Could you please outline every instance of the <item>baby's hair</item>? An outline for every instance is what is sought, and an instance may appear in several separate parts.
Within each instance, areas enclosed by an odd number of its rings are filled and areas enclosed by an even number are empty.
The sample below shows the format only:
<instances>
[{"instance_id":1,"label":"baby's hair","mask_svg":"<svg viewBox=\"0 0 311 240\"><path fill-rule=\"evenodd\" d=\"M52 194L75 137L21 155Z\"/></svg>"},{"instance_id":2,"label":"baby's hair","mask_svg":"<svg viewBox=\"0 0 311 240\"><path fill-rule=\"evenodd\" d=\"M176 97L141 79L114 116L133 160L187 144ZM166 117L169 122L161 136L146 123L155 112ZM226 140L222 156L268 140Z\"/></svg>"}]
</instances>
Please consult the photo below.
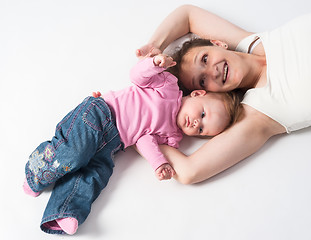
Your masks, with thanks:
<instances>
[{"instance_id":1,"label":"baby's hair","mask_svg":"<svg viewBox=\"0 0 311 240\"><path fill-rule=\"evenodd\" d=\"M193 38L183 43L182 47L173 54L172 56L174 60L177 64L167 70L178 78L178 83L179 87L182 91L184 95L189 95L191 91L188 89L186 89L180 80L179 71L180 73L180 67L184 57L192 48L206 46L213 46L212 42L211 41L207 39L197 38Z\"/></svg>"},{"instance_id":2,"label":"baby's hair","mask_svg":"<svg viewBox=\"0 0 311 240\"><path fill-rule=\"evenodd\" d=\"M240 91L239 90L229 91L231 92L218 93L223 95L223 99L224 101L225 107L229 115L230 119L230 121L226 129L228 128L235 123L242 112L243 107L242 109L241 100L242 96Z\"/></svg>"}]
</instances>

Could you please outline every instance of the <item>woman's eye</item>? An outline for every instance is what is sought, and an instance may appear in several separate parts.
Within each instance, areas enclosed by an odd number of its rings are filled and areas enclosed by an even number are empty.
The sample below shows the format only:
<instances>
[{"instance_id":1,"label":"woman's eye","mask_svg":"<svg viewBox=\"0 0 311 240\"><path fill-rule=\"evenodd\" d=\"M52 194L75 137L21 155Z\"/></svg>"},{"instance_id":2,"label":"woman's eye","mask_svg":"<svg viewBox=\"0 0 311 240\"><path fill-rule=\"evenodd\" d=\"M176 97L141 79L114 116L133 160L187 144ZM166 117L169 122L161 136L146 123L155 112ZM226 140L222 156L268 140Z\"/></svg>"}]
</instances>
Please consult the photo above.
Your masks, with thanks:
<instances>
[{"instance_id":1,"label":"woman's eye","mask_svg":"<svg viewBox=\"0 0 311 240\"><path fill-rule=\"evenodd\" d=\"M203 111L201 115L201 118L204 118L205 116L205 112Z\"/></svg>"},{"instance_id":2,"label":"woman's eye","mask_svg":"<svg viewBox=\"0 0 311 240\"><path fill-rule=\"evenodd\" d=\"M199 132L200 134L204 131L203 130L200 126Z\"/></svg>"},{"instance_id":3,"label":"woman's eye","mask_svg":"<svg viewBox=\"0 0 311 240\"><path fill-rule=\"evenodd\" d=\"M206 63L207 61L207 57L208 57L205 53L202 58L202 62Z\"/></svg>"}]
</instances>

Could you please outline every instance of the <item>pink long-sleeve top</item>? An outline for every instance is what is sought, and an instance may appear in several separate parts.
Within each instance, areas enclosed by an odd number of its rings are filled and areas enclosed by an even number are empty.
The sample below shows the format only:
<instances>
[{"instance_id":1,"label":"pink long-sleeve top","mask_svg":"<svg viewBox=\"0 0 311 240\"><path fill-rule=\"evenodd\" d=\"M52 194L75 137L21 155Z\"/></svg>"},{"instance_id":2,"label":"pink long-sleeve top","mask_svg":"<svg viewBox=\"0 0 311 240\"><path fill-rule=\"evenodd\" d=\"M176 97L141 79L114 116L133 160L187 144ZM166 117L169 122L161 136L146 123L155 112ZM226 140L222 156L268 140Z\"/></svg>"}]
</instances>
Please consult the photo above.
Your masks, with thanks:
<instances>
[{"instance_id":1,"label":"pink long-sleeve top","mask_svg":"<svg viewBox=\"0 0 311 240\"><path fill-rule=\"evenodd\" d=\"M116 125L125 148L135 144L141 153L150 163L153 169L155 170L164 163L168 163L166 159L159 148L159 144L165 144L177 148L179 147L179 143L182 138L182 131L177 127L176 118L181 105L182 94L177 84L177 78L173 75L164 71L166 69L154 65L152 58L145 58L137 63L130 72L130 76L131 80L134 85L119 91L111 91L103 95L104 100L109 106L116 120Z\"/></svg>"}]
</instances>

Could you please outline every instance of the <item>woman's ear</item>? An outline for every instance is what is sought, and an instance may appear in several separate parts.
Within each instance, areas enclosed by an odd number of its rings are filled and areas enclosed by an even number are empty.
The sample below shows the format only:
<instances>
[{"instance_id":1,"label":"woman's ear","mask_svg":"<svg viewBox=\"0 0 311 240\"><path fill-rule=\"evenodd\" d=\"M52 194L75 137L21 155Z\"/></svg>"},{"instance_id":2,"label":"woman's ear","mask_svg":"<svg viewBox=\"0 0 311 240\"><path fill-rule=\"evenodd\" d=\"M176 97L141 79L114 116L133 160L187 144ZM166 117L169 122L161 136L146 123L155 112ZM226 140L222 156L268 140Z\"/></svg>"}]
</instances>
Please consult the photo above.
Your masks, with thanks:
<instances>
[{"instance_id":1,"label":"woman's ear","mask_svg":"<svg viewBox=\"0 0 311 240\"><path fill-rule=\"evenodd\" d=\"M210 41L214 46L218 46L224 48L224 49L228 49L228 44L220 40L210 40Z\"/></svg>"},{"instance_id":2,"label":"woman's ear","mask_svg":"<svg viewBox=\"0 0 311 240\"><path fill-rule=\"evenodd\" d=\"M205 90L195 90L191 92L190 95L192 97L203 96L207 93L206 92Z\"/></svg>"}]
</instances>

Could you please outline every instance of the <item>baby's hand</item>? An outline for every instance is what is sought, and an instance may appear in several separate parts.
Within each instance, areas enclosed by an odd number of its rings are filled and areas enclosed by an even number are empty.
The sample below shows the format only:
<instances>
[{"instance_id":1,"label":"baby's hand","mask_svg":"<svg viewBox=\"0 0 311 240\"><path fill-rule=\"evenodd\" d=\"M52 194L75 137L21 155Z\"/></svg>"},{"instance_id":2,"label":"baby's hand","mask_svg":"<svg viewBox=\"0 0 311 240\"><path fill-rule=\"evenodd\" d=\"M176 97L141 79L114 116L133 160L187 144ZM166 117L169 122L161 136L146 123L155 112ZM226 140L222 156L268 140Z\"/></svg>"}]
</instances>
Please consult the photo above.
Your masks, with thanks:
<instances>
[{"instance_id":1,"label":"baby's hand","mask_svg":"<svg viewBox=\"0 0 311 240\"><path fill-rule=\"evenodd\" d=\"M94 92L92 93L93 97L97 98L101 96L101 93L99 92Z\"/></svg>"},{"instance_id":2,"label":"baby's hand","mask_svg":"<svg viewBox=\"0 0 311 240\"><path fill-rule=\"evenodd\" d=\"M162 165L156 169L155 173L157 178L161 181L162 180L166 180L170 179L176 174L174 169L172 168L170 164L164 164Z\"/></svg>"},{"instance_id":3,"label":"baby's hand","mask_svg":"<svg viewBox=\"0 0 311 240\"><path fill-rule=\"evenodd\" d=\"M136 56L139 58L148 57L152 57L156 55L161 53L161 50L155 47L151 44L147 44L145 45L140 48L136 50Z\"/></svg>"},{"instance_id":4,"label":"baby's hand","mask_svg":"<svg viewBox=\"0 0 311 240\"><path fill-rule=\"evenodd\" d=\"M154 56L153 61L155 66L163 67L164 68L168 68L176 65L176 62L174 61L172 57L162 54L157 54L159 55Z\"/></svg>"}]
</instances>

